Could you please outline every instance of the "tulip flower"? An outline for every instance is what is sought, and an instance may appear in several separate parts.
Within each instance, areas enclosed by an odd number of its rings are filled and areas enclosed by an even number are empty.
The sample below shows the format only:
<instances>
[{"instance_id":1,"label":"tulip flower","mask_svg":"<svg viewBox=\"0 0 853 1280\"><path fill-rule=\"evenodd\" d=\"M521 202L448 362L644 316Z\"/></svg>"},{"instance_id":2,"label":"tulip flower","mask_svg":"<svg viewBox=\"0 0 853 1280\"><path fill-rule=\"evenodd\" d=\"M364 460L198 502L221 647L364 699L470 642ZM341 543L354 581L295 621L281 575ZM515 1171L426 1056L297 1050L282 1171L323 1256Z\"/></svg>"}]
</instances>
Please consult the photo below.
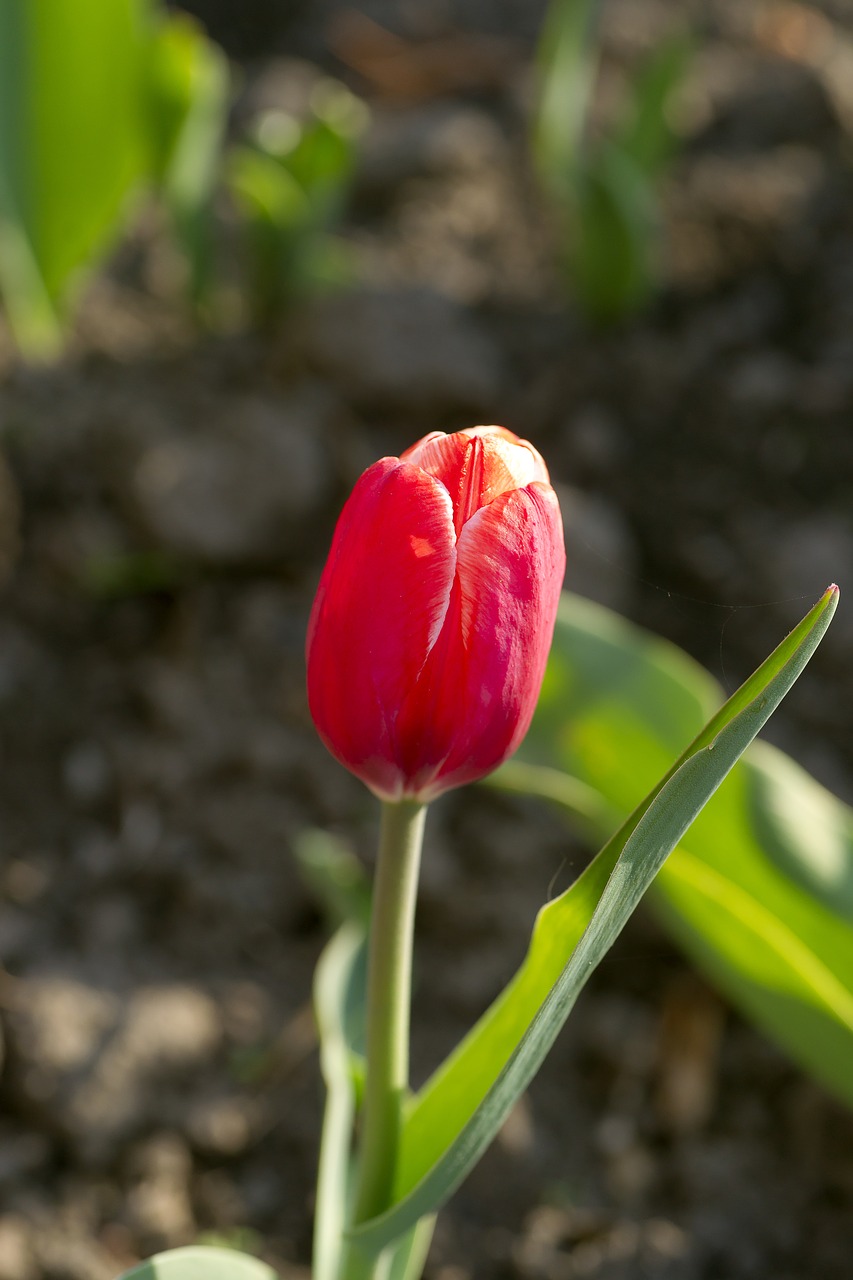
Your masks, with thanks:
<instances>
[{"instance_id":1,"label":"tulip flower","mask_svg":"<svg viewBox=\"0 0 853 1280\"><path fill-rule=\"evenodd\" d=\"M485 776L513 752L527 731L541 686L565 568L565 554L559 506L543 460L534 447L504 428L490 426L428 435L397 458L384 457L362 474L340 517L309 623L307 650L309 705L319 733L331 752L381 799L429 801L444 791Z\"/></svg>"}]
</instances>

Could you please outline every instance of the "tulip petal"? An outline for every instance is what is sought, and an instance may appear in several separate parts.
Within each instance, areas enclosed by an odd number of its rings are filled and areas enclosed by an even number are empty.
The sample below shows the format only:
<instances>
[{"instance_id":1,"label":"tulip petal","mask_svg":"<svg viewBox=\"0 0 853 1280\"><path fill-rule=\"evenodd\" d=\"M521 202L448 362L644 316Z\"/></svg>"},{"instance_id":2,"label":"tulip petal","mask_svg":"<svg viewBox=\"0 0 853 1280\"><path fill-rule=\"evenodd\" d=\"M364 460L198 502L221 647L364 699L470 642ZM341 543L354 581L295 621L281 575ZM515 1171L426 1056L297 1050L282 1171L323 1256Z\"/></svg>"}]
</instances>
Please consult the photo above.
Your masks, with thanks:
<instances>
[{"instance_id":1,"label":"tulip petal","mask_svg":"<svg viewBox=\"0 0 853 1280\"><path fill-rule=\"evenodd\" d=\"M451 501L443 485L417 467L387 457L368 469L359 480L340 517L309 624L307 647L309 705L320 735L335 756L379 795L399 799L406 781L401 764L397 727L398 711L417 682L445 621L455 574L456 556Z\"/></svg>"},{"instance_id":2,"label":"tulip petal","mask_svg":"<svg viewBox=\"0 0 853 1280\"><path fill-rule=\"evenodd\" d=\"M488 425L464 429L464 433L471 437L484 436L492 437L496 440L503 440L517 447L523 448L529 452L533 459L533 473L526 483L535 480L550 484L550 479L547 467L541 455L532 443L518 436L507 428L495 425Z\"/></svg>"},{"instance_id":3,"label":"tulip petal","mask_svg":"<svg viewBox=\"0 0 853 1280\"><path fill-rule=\"evenodd\" d=\"M448 754L435 777L435 792L470 781L498 766L511 754L526 733L536 704L551 641L565 568L565 550L558 501L550 486L539 483L503 495L477 513L463 528L457 543L458 620L462 644L462 687L453 689L458 715Z\"/></svg>"},{"instance_id":4,"label":"tulip petal","mask_svg":"<svg viewBox=\"0 0 853 1280\"><path fill-rule=\"evenodd\" d=\"M453 502L457 530L475 512L509 490L521 488L536 480L548 481L548 473L542 458L534 448L505 429L497 427L477 427L452 434L432 433L405 452L402 457L440 480L446 487Z\"/></svg>"}]
</instances>

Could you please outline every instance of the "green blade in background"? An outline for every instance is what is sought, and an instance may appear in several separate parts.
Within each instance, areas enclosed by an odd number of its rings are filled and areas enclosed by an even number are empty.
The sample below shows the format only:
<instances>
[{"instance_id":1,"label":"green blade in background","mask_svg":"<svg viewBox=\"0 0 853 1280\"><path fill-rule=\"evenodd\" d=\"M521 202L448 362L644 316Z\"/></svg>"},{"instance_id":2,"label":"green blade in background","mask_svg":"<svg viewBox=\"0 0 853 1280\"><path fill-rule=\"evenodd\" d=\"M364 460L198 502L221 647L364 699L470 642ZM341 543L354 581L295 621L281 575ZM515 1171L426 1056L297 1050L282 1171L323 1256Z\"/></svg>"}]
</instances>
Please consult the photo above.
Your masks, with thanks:
<instances>
[{"instance_id":1,"label":"green blade in background","mask_svg":"<svg viewBox=\"0 0 853 1280\"><path fill-rule=\"evenodd\" d=\"M534 124L532 144L534 158L543 182L554 194L563 195L570 191L581 159L582 143L589 103L598 63L598 54L592 36L598 8L597 0L552 0L543 27L538 50L538 108Z\"/></svg>"},{"instance_id":2,"label":"green blade in background","mask_svg":"<svg viewBox=\"0 0 853 1280\"><path fill-rule=\"evenodd\" d=\"M275 1272L268 1266L257 1259L233 1250L200 1246L189 1246L159 1254L124 1273L118 1280L277 1280Z\"/></svg>"},{"instance_id":3,"label":"green blade in background","mask_svg":"<svg viewBox=\"0 0 853 1280\"><path fill-rule=\"evenodd\" d=\"M314 1280L337 1280L350 1191L351 1149L356 1103L353 1057L363 1040L366 951L366 932L362 924L350 922L341 926L324 949L315 973L314 1002L321 1047L321 1066L327 1093L320 1150L313 1248Z\"/></svg>"},{"instance_id":4,"label":"green blade in background","mask_svg":"<svg viewBox=\"0 0 853 1280\"><path fill-rule=\"evenodd\" d=\"M853 1106L853 812L782 753L765 743L756 743L720 788L661 871L648 900L683 947L723 991L801 1065ZM721 696L710 676L678 650L592 603L567 595L562 604L542 700L519 758L495 776L497 782L565 804L590 834L600 836L613 818L629 811L656 772L660 759L678 748L695 731L705 705ZM624 744L620 752L611 750L613 740Z\"/></svg>"},{"instance_id":5,"label":"green blade in background","mask_svg":"<svg viewBox=\"0 0 853 1280\"><path fill-rule=\"evenodd\" d=\"M518 973L483 1018L413 1100L403 1133L395 1203L388 1211L352 1230L351 1237L368 1255L373 1255L443 1204L485 1151L546 1055L588 977L614 941L663 862L802 671L829 624L837 603L837 588L830 588L794 631L712 719L571 888L539 912L529 953Z\"/></svg>"},{"instance_id":6,"label":"green blade in background","mask_svg":"<svg viewBox=\"0 0 853 1280\"><path fill-rule=\"evenodd\" d=\"M148 155L153 177L162 187L171 211L177 236L186 255L189 268L190 297L200 305L210 293L214 276L213 204L219 180L230 95L230 76L227 58L219 46L206 37L201 27L186 14L178 13L161 22L152 41L147 73Z\"/></svg>"},{"instance_id":7,"label":"green blade in background","mask_svg":"<svg viewBox=\"0 0 853 1280\"><path fill-rule=\"evenodd\" d=\"M625 123L617 131L614 140L618 148L626 153L651 180L660 177L674 153L677 142L668 117L668 108L671 97L685 76L692 51L691 44L685 33L677 32L661 41L641 65L632 86L632 100Z\"/></svg>"},{"instance_id":8,"label":"green blade in background","mask_svg":"<svg viewBox=\"0 0 853 1280\"><path fill-rule=\"evenodd\" d=\"M318 1173L313 1252L313 1280L338 1280L343 1265L342 1246L348 1219L353 1177L352 1134L363 1073L366 1003L367 926L370 913L364 874L347 849L320 832L306 832L299 843L298 855L303 871L337 911L343 906L344 922L323 950L315 975L314 1002L320 1042L322 1071L327 1091ZM393 1246L384 1262L386 1280L420 1280L435 1221L426 1217Z\"/></svg>"},{"instance_id":9,"label":"green blade in background","mask_svg":"<svg viewBox=\"0 0 853 1280\"><path fill-rule=\"evenodd\" d=\"M46 320L46 299L55 307L61 303L76 270L103 251L115 233L122 206L141 173L144 159L141 138L141 64L148 43L148 0L9 0L0 6L0 215L1 241L13 249L0 254L0 286L18 341L35 354L55 348L59 326Z\"/></svg>"}]
</instances>

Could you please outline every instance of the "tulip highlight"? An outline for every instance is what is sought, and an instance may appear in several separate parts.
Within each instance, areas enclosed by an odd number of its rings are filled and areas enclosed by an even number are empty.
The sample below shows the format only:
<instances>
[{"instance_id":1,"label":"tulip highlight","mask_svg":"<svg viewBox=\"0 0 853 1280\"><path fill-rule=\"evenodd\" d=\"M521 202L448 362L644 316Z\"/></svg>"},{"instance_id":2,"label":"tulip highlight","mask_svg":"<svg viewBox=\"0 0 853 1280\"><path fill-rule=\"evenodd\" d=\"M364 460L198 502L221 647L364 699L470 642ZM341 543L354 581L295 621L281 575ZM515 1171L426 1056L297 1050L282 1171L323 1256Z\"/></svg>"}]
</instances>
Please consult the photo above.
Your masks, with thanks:
<instances>
[{"instance_id":1,"label":"tulip highlight","mask_svg":"<svg viewBox=\"0 0 853 1280\"><path fill-rule=\"evenodd\" d=\"M518 746L532 719L551 642L565 566L565 552L559 507L543 460L534 447L502 427L476 427L449 435L433 432L396 458L383 458L362 474L340 517L310 618L307 643L308 701L318 731L332 754L383 800L429 800L446 790L480 778L500 765Z\"/></svg>"}]
</instances>

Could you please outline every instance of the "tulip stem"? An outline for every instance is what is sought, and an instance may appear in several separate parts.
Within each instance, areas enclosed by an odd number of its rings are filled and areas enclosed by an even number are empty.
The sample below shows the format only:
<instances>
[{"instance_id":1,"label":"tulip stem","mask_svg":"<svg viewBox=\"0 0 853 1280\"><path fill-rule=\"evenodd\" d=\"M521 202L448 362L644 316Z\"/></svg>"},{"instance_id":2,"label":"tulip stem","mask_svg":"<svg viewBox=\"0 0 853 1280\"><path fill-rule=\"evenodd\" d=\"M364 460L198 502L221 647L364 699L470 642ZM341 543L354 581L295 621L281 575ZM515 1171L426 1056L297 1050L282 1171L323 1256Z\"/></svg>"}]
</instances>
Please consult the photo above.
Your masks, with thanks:
<instances>
[{"instance_id":1,"label":"tulip stem","mask_svg":"<svg viewBox=\"0 0 853 1280\"><path fill-rule=\"evenodd\" d=\"M387 1208L391 1199L400 1134L402 1106L408 1087L412 947L416 898L426 805L412 801L383 802L378 860L376 866L368 961L367 998L367 1065L359 1168L353 1222L362 1222Z\"/></svg>"}]
</instances>

